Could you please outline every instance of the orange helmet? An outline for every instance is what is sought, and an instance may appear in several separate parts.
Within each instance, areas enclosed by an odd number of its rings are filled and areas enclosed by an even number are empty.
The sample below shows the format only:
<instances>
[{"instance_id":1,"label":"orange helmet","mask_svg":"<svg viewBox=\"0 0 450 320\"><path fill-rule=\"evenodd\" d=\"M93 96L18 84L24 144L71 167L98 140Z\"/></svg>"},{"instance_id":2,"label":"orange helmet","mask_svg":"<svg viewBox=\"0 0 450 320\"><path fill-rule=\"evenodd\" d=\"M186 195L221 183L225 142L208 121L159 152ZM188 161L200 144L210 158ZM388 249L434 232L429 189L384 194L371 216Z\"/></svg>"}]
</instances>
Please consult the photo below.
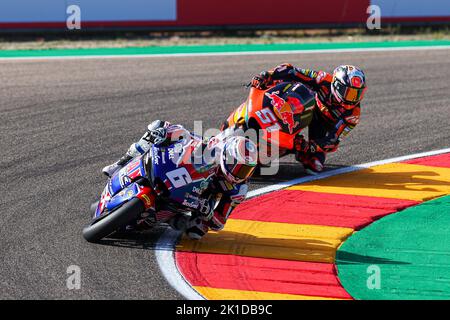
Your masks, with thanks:
<instances>
[{"instance_id":1,"label":"orange helmet","mask_svg":"<svg viewBox=\"0 0 450 320\"><path fill-rule=\"evenodd\" d=\"M343 65L336 68L333 73L333 77L331 87L331 91L335 99L340 103L351 108L362 100L364 95L367 88L366 83L365 76L364 72L360 69L354 66L348 65Z\"/></svg>"}]
</instances>

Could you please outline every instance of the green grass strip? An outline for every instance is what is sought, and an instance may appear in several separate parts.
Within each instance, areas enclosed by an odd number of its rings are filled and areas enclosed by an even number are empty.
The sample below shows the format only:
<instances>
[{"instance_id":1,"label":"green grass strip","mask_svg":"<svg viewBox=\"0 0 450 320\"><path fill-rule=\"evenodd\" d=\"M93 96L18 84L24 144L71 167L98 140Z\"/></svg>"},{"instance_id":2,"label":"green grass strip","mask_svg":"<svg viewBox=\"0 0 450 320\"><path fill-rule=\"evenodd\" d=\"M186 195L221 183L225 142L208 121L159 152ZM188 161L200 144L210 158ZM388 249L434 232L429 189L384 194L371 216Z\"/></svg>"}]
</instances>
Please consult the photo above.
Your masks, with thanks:
<instances>
[{"instance_id":1,"label":"green grass strip","mask_svg":"<svg viewBox=\"0 0 450 320\"><path fill-rule=\"evenodd\" d=\"M363 49L380 48L430 47L437 46L450 46L450 40L425 40L421 41L403 41L381 42L357 42L341 43L337 42L329 43L296 43L274 44L243 44L211 45L203 46L199 45L183 46L160 46L138 47L110 48L92 48L58 49L26 50L0 50L0 58L40 57L96 56L107 56L140 55L183 54L233 53L244 52L255 52L270 51L274 52L281 51L295 51L302 50L306 51L315 50Z\"/></svg>"}]
</instances>

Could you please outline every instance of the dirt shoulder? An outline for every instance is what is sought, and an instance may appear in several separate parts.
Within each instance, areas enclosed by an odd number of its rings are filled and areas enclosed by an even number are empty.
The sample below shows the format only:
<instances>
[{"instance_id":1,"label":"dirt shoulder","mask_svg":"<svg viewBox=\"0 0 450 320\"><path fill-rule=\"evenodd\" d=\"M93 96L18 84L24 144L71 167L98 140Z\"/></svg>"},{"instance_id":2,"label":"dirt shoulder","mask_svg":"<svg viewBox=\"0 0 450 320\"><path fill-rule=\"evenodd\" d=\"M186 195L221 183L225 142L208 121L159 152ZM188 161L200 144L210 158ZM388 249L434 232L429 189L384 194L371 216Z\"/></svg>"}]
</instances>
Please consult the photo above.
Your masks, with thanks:
<instances>
[{"instance_id":1,"label":"dirt shoulder","mask_svg":"<svg viewBox=\"0 0 450 320\"><path fill-rule=\"evenodd\" d=\"M333 42L370 42L416 40L450 40L449 28L436 31L422 30L412 34L367 34L359 30L333 31L328 30L288 31L266 31L227 35L204 33L194 33L166 34L162 33L105 35L66 35L62 36L54 35L44 35L0 36L0 50L25 50L48 49L93 48L113 48L136 47L167 46L204 45L249 44L296 43Z\"/></svg>"}]
</instances>

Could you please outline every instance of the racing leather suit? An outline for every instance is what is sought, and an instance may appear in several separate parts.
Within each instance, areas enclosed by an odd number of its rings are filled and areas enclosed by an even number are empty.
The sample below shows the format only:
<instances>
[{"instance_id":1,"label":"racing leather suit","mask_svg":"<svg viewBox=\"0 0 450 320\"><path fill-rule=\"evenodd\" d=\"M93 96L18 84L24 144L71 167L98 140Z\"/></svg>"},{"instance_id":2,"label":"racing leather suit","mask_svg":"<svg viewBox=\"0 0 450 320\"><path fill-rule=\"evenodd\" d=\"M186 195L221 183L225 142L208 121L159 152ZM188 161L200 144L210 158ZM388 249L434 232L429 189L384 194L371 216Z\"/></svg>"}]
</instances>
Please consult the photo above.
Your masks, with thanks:
<instances>
[{"instance_id":1,"label":"racing leather suit","mask_svg":"<svg viewBox=\"0 0 450 320\"><path fill-rule=\"evenodd\" d=\"M348 135L353 128L359 123L360 115L360 103L353 106L345 106L338 102L331 93L331 89L332 75L323 71L316 71L308 69L303 69L295 67L290 64L286 63L280 65L273 69L262 73L261 77L265 80L267 85L275 84L278 82L299 82L307 86L316 93L316 107L308 131L309 140L307 143L302 136L297 137L296 142L296 158L307 167L313 166L313 161L317 159L323 167L327 153L336 151L340 141L344 136Z\"/></svg>"},{"instance_id":2,"label":"racing leather suit","mask_svg":"<svg viewBox=\"0 0 450 320\"><path fill-rule=\"evenodd\" d=\"M186 220L179 220L185 217L180 217L175 221L171 221L171 226L176 229L183 231L192 239L199 239L207 233L209 229L216 231L222 230L224 227L228 218L235 207L245 199L248 189L247 183L233 184L227 181L221 173L220 166L218 166L217 174L212 179L208 187L200 196L206 198L211 196L216 200L209 213L205 215L204 219L197 218ZM180 125L173 125L166 121L156 120L149 125L146 132L138 142L132 144L124 157L117 162L109 166L105 167L103 171L106 175L110 176L134 158L147 152L150 148L151 144L162 145L166 143L172 143L190 136L190 132Z\"/></svg>"}]
</instances>

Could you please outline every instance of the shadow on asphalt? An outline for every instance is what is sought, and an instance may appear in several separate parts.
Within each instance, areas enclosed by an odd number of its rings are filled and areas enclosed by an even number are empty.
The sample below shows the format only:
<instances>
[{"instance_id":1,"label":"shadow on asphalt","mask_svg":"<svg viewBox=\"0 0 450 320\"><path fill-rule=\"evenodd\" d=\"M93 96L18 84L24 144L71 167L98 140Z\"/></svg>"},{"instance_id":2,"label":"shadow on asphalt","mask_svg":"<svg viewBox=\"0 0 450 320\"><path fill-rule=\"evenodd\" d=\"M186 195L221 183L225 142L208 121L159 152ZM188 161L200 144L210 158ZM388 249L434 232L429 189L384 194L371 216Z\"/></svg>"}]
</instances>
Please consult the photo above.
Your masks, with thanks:
<instances>
[{"instance_id":1,"label":"shadow on asphalt","mask_svg":"<svg viewBox=\"0 0 450 320\"><path fill-rule=\"evenodd\" d=\"M157 242L161 235L164 231L166 227L159 226L161 227L156 227L151 230L143 232L117 232L102 240L98 242L98 244L108 246L120 247L132 249L151 250L156 249ZM162 249L173 250L173 247L168 247L166 248L160 248Z\"/></svg>"},{"instance_id":2,"label":"shadow on asphalt","mask_svg":"<svg viewBox=\"0 0 450 320\"><path fill-rule=\"evenodd\" d=\"M309 175L304 171L302 164L296 162L280 162L279 167L277 174L273 175L262 175L257 171L253 176L250 181L252 189L269 185L289 181L298 178L304 177ZM328 171L344 167L345 166L341 166L330 164L326 164L325 171Z\"/></svg>"}]
</instances>

